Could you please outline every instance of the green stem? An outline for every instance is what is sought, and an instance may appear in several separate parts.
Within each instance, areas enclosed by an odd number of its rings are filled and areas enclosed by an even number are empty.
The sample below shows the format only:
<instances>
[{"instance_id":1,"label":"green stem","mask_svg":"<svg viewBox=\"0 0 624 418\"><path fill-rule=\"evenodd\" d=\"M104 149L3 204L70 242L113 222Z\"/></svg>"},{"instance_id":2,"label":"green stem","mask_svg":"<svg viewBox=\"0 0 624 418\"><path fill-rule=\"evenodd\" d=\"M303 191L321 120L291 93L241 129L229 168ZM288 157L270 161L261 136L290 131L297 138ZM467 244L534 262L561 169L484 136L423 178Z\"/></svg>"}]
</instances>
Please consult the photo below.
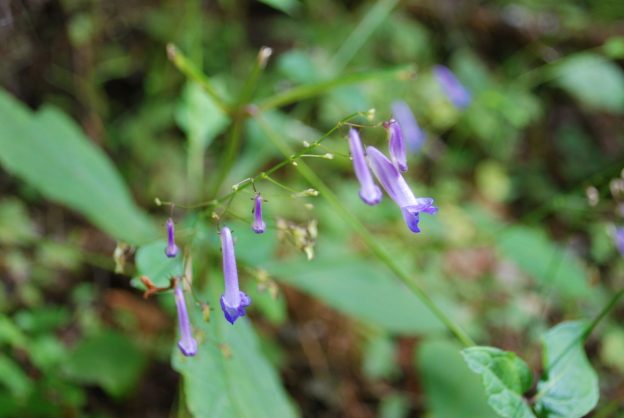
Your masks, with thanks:
<instances>
[{"instance_id":1,"label":"green stem","mask_svg":"<svg viewBox=\"0 0 624 418\"><path fill-rule=\"evenodd\" d=\"M225 113L230 114L231 112L231 108L221 96L217 92L209 78L199 69L173 44L169 43L167 46L167 52L169 59L183 75L199 84L206 92Z\"/></svg>"},{"instance_id":2,"label":"green stem","mask_svg":"<svg viewBox=\"0 0 624 418\"><path fill-rule=\"evenodd\" d=\"M204 173L204 160L205 148L196 140L189 138L188 142L187 157L187 178L189 186L189 196L196 197L201 189L201 184L203 183Z\"/></svg>"},{"instance_id":3,"label":"green stem","mask_svg":"<svg viewBox=\"0 0 624 418\"><path fill-rule=\"evenodd\" d=\"M624 289L619 290L603 308L601 311L588 326L583 333L582 336L583 341L585 341L593 331L598 324L610 311L618 302L621 297L624 296Z\"/></svg>"},{"instance_id":4,"label":"green stem","mask_svg":"<svg viewBox=\"0 0 624 418\"><path fill-rule=\"evenodd\" d=\"M232 114L234 118L231 129L225 154L211 191L211 195L216 195L227 177L239 151L242 142L244 123L249 114L246 108L253 95L261 73L265 66L268 59L271 54L271 49L266 47L261 47L254 65L240 93L233 110Z\"/></svg>"},{"instance_id":5,"label":"green stem","mask_svg":"<svg viewBox=\"0 0 624 418\"><path fill-rule=\"evenodd\" d=\"M340 73L367 41L373 33L388 16L397 4L399 0L379 0L368 12L348 38L342 44L340 48L333 57L331 61L331 67L336 73Z\"/></svg>"},{"instance_id":6,"label":"green stem","mask_svg":"<svg viewBox=\"0 0 624 418\"><path fill-rule=\"evenodd\" d=\"M238 152L242 140L244 123L245 116L239 113L237 113L234 118L230 131L230 135L228 136L227 145L223 159L214 181L210 192L210 196L216 195L223 184L233 164Z\"/></svg>"},{"instance_id":7,"label":"green stem","mask_svg":"<svg viewBox=\"0 0 624 418\"><path fill-rule=\"evenodd\" d=\"M237 187L229 193L221 197L187 206L181 205L176 205L177 207L187 209L194 209L204 207L213 207L231 198L237 193L249 187L254 183L263 180L270 180L266 177L298 160L304 155L312 151L316 148L326 139L346 123L357 116L361 116L365 114L361 112L356 112L339 121L335 126L311 144L300 151L288 157L267 170L261 173L237 183ZM173 202L162 202L170 204Z\"/></svg>"},{"instance_id":8,"label":"green stem","mask_svg":"<svg viewBox=\"0 0 624 418\"><path fill-rule=\"evenodd\" d=\"M323 198L332 206L335 211L361 238L375 256L386 265L396 278L409 288L465 347L476 345L464 330L444 313L427 294L423 288L401 269L394 259L382 246L378 244L377 240L353 214L341 203L339 199L325 183L304 161L300 160L296 167L299 172L312 186L318 190ZM261 115L257 113L256 118L259 124L269 138L285 156L293 155L293 151L272 128Z\"/></svg>"},{"instance_id":9,"label":"green stem","mask_svg":"<svg viewBox=\"0 0 624 418\"><path fill-rule=\"evenodd\" d=\"M353 73L330 80L298 86L270 97L260 102L258 106L260 110L265 111L271 109L281 107L299 101L322 94L339 86L353 84L375 79L393 78L396 79L407 79L412 78L415 72L415 68L412 64L388 69Z\"/></svg>"}]
</instances>

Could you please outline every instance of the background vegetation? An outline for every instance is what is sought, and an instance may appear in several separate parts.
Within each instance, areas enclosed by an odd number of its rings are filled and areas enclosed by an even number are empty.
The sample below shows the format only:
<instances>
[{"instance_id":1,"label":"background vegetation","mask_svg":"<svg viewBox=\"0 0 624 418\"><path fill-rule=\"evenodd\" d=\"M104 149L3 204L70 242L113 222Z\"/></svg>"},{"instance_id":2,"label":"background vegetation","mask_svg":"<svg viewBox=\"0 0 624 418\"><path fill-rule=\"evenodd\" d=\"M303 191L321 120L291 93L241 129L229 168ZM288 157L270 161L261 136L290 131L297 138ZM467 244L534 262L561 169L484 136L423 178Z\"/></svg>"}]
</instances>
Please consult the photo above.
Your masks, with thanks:
<instances>
[{"instance_id":1,"label":"background vegetation","mask_svg":"<svg viewBox=\"0 0 624 418\"><path fill-rule=\"evenodd\" d=\"M624 261L614 242L615 226L624 224L624 2L615 0L575 1L331 1L327 0L177 1L0 0L0 325L0 417L384 417L484 418L501 416L528 417L527 404L541 417L624 416L624 307L614 297L624 286ZM364 142L385 148L385 132L377 123L391 117L390 103L405 100L428 135L424 148L409 155L408 181L418 195L435 197L440 213L421 217L422 234L412 235L388 198L378 207L365 206L359 199L347 148L345 118L359 111ZM164 259L165 219L172 213L176 222L178 243L192 259L193 295L190 310L201 352L189 359L178 353L173 296L166 292L144 300L137 277L143 273L160 285L185 269L181 259ZM231 326L223 319L218 300L222 287L216 216L234 229L242 286L254 300L247 318ZM232 185L266 170L323 136L323 144L312 152L334 158L303 158L254 183L266 198L267 233L258 237L251 232L251 187L212 204L232 191ZM528 367L509 354L465 351L418 296L396 280L398 273L417 285L477 343L516 353ZM451 106L430 71L435 64L448 65L471 92L474 101L464 111ZM273 48L265 69L257 63L261 46ZM608 313L589 335L580 335L601 312ZM176 203L175 210L155 204L155 198ZM295 194L311 187L320 190L319 196Z\"/></svg>"}]
</instances>

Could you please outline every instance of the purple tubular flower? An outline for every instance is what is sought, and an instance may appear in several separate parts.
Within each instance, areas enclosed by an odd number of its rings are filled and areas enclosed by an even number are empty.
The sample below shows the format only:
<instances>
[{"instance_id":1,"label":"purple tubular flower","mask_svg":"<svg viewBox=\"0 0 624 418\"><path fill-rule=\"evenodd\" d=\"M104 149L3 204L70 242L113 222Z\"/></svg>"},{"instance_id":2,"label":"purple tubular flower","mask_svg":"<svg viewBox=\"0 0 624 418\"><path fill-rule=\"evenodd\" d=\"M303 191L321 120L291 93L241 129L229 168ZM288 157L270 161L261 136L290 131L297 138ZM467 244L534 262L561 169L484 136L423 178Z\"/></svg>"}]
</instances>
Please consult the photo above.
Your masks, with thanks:
<instances>
[{"instance_id":1,"label":"purple tubular flower","mask_svg":"<svg viewBox=\"0 0 624 418\"><path fill-rule=\"evenodd\" d=\"M624 227L617 227L619 228L615 228L615 233L614 235L616 247L617 247L621 255L624 256Z\"/></svg>"},{"instance_id":2,"label":"purple tubular flower","mask_svg":"<svg viewBox=\"0 0 624 418\"><path fill-rule=\"evenodd\" d=\"M402 101L396 101L392 103L392 111L394 119L397 121L401 129L405 141L410 151L415 152L419 150L424 145L425 135L415 118L408 104Z\"/></svg>"},{"instance_id":3,"label":"purple tubular flower","mask_svg":"<svg viewBox=\"0 0 624 418\"><path fill-rule=\"evenodd\" d=\"M174 224L173 220L169 217L166 224L168 236L168 244L165 249L165 253L167 257L172 258L176 257L178 252L178 248L175 243L174 232Z\"/></svg>"},{"instance_id":4,"label":"purple tubular flower","mask_svg":"<svg viewBox=\"0 0 624 418\"><path fill-rule=\"evenodd\" d=\"M418 226L419 220L419 213L424 212L432 215L436 213L438 208L433 205L434 200L431 198L416 198L404 179L397 169L387 157L376 148L369 146L367 150L368 159L372 169L380 183L386 192L397 204L401 208L405 222L410 230L415 233L421 232Z\"/></svg>"},{"instance_id":5,"label":"purple tubular flower","mask_svg":"<svg viewBox=\"0 0 624 418\"><path fill-rule=\"evenodd\" d=\"M449 100L458 108L465 108L471 103L471 96L469 92L456 77L450 69L441 65L436 65L433 70L436 78Z\"/></svg>"},{"instance_id":6,"label":"purple tubular flower","mask_svg":"<svg viewBox=\"0 0 624 418\"><path fill-rule=\"evenodd\" d=\"M257 193L255 197L255 204L253 212L254 214L254 220L252 226L253 231L258 234L264 233L265 231L266 225L262 217L262 206L263 200L260 194L261 193Z\"/></svg>"},{"instance_id":7,"label":"purple tubular flower","mask_svg":"<svg viewBox=\"0 0 624 418\"><path fill-rule=\"evenodd\" d=\"M181 282L179 280L175 287L175 298L178 316L180 332L181 337L178 346L184 356L194 356L197 352L197 342L192 335L191 327Z\"/></svg>"},{"instance_id":8,"label":"purple tubular flower","mask_svg":"<svg viewBox=\"0 0 624 418\"><path fill-rule=\"evenodd\" d=\"M401 172L407 172L407 163L405 145L401 128L398 122L392 118L389 121L384 122L383 127L389 131L389 150L392 161L395 166Z\"/></svg>"},{"instance_id":9,"label":"purple tubular flower","mask_svg":"<svg viewBox=\"0 0 624 418\"><path fill-rule=\"evenodd\" d=\"M233 241L230 229L227 227L223 227L220 232L223 261L223 268L225 283L225 290L220 299L221 307L224 313L226 320L232 324L240 317L246 314L246 307L250 306L251 300L244 292L240 291L239 287L237 270L234 249Z\"/></svg>"},{"instance_id":10,"label":"purple tubular flower","mask_svg":"<svg viewBox=\"0 0 624 418\"><path fill-rule=\"evenodd\" d=\"M382 194L380 189L374 182L366 161L360 137L356 129L350 128L349 133L349 146L353 162L354 171L357 178L360 183L361 187L359 195L364 202L369 205L376 205L382 200Z\"/></svg>"}]
</instances>

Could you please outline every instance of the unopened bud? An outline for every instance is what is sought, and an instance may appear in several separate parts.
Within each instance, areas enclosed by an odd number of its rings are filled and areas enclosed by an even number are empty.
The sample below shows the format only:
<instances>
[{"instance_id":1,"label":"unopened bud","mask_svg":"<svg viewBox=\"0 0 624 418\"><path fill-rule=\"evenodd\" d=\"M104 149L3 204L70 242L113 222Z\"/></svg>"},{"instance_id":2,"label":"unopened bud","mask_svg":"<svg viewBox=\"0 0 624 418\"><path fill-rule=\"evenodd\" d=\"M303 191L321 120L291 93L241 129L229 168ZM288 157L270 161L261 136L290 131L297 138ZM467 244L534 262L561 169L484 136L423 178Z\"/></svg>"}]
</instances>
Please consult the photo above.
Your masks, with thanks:
<instances>
[{"instance_id":1,"label":"unopened bud","mask_svg":"<svg viewBox=\"0 0 624 418\"><path fill-rule=\"evenodd\" d=\"M262 47L259 52L258 55L258 61L260 68L264 69L273 51L270 47Z\"/></svg>"}]
</instances>

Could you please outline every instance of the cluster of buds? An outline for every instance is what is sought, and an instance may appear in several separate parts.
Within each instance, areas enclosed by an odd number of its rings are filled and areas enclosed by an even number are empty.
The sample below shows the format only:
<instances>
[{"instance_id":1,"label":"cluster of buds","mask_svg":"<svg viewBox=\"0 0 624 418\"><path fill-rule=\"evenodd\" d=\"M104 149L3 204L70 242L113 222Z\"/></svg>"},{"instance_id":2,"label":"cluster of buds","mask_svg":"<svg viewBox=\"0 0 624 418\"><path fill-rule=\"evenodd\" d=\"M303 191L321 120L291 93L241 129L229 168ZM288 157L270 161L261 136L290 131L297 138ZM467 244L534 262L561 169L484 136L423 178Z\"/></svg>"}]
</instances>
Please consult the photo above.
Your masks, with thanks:
<instances>
[{"instance_id":1,"label":"cluster of buds","mask_svg":"<svg viewBox=\"0 0 624 418\"><path fill-rule=\"evenodd\" d=\"M251 298L244 292L240 290L239 286L233 239L231 230L225 225L220 231L223 268L225 287L224 292L220 299L220 303L225 319L232 324L240 317L246 315L246 308L251 304ZM147 287L143 297L173 289L177 311L180 333L180 339L177 345L184 356L194 356L197 352L198 345L196 340L193 336L192 329L185 299L183 281L177 278L172 278L168 287L157 287L147 276L142 276L140 281ZM262 198L259 193L255 197L253 229L255 233L263 233L266 225L262 218ZM178 254L178 248L175 242L173 219L169 218L166 223L168 241L165 251L166 257L175 258Z\"/></svg>"}]
</instances>

